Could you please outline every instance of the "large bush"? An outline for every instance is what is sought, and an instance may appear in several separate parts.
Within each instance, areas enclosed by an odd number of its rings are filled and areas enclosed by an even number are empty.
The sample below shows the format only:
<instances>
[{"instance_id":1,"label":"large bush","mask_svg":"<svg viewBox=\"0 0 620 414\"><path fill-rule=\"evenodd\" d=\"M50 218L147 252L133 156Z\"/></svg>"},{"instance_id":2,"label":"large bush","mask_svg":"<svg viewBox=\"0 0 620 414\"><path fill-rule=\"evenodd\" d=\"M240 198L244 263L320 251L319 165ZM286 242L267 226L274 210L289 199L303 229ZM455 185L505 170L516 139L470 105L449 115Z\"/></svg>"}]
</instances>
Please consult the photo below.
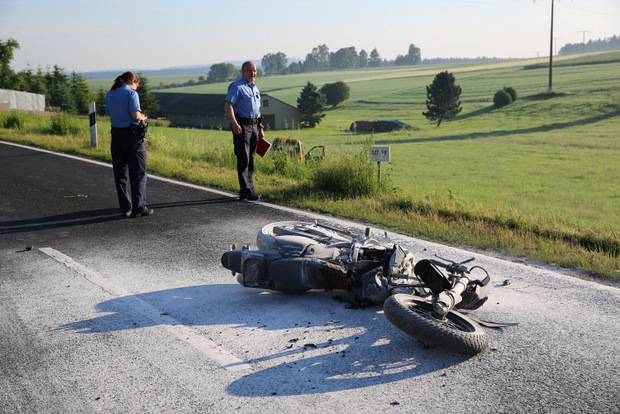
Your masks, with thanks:
<instances>
[{"instance_id":1,"label":"large bush","mask_svg":"<svg viewBox=\"0 0 620 414\"><path fill-rule=\"evenodd\" d=\"M2 124L3 128L12 129L22 129L24 125L24 122L21 115L20 114L16 112L11 112L2 122Z\"/></svg>"},{"instance_id":2,"label":"large bush","mask_svg":"<svg viewBox=\"0 0 620 414\"><path fill-rule=\"evenodd\" d=\"M76 117L71 116L64 112L58 114L51 117L51 131L53 135L59 135L63 136L70 135L76 135L80 132L81 128L79 121Z\"/></svg>"},{"instance_id":3,"label":"large bush","mask_svg":"<svg viewBox=\"0 0 620 414\"><path fill-rule=\"evenodd\" d=\"M499 90L494 96L493 101L496 108L500 108L509 104L512 103L512 98L510 94L504 90Z\"/></svg>"},{"instance_id":4,"label":"large bush","mask_svg":"<svg viewBox=\"0 0 620 414\"><path fill-rule=\"evenodd\" d=\"M517 93L515 89L511 87L505 87L504 85L504 91L508 93L511 97L513 103L514 102L517 100Z\"/></svg>"}]
</instances>

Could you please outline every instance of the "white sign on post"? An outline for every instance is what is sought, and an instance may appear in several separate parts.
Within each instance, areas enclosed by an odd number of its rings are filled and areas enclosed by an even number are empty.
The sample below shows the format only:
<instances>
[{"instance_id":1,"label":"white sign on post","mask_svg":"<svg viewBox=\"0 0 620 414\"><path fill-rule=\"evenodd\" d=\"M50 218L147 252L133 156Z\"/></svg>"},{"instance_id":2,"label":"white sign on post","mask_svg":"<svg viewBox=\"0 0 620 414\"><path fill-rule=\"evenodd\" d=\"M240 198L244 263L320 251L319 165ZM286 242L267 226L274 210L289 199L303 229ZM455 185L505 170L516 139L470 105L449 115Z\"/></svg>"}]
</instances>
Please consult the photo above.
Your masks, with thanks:
<instances>
[{"instance_id":1,"label":"white sign on post","mask_svg":"<svg viewBox=\"0 0 620 414\"><path fill-rule=\"evenodd\" d=\"M391 162L390 155L390 146L371 146L370 149L371 161L378 162Z\"/></svg>"},{"instance_id":2,"label":"white sign on post","mask_svg":"<svg viewBox=\"0 0 620 414\"><path fill-rule=\"evenodd\" d=\"M381 162L390 162L390 146L370 146L370 153L371 161L377 162L378 166L378 180L380 186L381 184Z\"/></svg>"}]
</instances>

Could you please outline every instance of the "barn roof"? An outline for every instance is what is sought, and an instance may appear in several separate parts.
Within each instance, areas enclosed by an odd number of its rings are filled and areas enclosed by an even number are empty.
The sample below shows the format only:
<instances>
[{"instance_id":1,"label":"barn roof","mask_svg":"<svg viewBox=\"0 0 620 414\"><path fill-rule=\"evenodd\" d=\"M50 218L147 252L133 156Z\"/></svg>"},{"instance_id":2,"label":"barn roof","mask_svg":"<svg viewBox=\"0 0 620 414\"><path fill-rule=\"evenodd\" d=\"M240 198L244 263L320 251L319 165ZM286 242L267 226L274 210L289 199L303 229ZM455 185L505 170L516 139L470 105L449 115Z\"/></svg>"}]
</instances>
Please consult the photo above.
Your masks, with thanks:
<instances>
[{"instance_id":1,"label":"barn roof","mask_svg":"<svg viewBox=\"0 0 620 414\"><path fill-rule=\"evenodd\" d=\"M226 94L201 94L179 93L154 92L159 103L159 112L164 113L179 113L216 116L225 116L224 104L226 98Z\"/></svg>"}]
</instances>

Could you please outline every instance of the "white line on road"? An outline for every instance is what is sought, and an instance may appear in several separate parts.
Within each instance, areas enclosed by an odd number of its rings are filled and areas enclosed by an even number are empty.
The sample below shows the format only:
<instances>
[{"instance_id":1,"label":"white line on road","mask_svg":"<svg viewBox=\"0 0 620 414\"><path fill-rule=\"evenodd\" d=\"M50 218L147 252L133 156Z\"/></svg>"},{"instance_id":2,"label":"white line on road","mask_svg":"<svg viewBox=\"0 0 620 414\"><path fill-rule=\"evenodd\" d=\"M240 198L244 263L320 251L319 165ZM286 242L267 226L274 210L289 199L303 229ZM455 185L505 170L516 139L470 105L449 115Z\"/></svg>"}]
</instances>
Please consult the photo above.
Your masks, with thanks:
<instances>
[{"instance_id":1,"label":"white line on road","mask_svg":"<svg viewBox=\"0 0 620 414\"><path fill-rule=\"evenodd\" d=\"M92 283L100 287L111 295L116 296L127 304L158 325L166 329L180 340L188 343L209 358L219 364L221 368L233 371L249 369L251 365L238 358L226 350L193 330L179 321L167 315L162 315L160 311L128 290L111 282L95 272L75 261L70 257L50 247L38 248L43 253L76 272Z\"/></svg>"}]
</instances>

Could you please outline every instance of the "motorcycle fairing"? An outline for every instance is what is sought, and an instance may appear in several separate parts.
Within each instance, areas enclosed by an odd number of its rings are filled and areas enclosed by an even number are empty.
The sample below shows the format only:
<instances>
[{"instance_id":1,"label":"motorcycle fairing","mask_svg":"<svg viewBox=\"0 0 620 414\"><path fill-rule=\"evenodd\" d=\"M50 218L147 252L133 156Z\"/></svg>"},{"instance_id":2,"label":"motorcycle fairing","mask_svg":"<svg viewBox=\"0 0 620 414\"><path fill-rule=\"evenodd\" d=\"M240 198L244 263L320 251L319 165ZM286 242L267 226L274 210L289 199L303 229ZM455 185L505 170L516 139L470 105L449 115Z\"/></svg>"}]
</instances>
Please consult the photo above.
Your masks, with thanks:
<instances>
[{"instance_id":1,"label":"motorcycle fairing","mask_svg":"<svg viewBox=\"0 0 620 414\"><path fill-rule=\"evenodd\" d=\"M414 267L414 272L428 287L436 295L447 289L451 289L452 285L446 276L439 270L437 266L427 259L421 259Z\"/></svg>"}]
</instances>

